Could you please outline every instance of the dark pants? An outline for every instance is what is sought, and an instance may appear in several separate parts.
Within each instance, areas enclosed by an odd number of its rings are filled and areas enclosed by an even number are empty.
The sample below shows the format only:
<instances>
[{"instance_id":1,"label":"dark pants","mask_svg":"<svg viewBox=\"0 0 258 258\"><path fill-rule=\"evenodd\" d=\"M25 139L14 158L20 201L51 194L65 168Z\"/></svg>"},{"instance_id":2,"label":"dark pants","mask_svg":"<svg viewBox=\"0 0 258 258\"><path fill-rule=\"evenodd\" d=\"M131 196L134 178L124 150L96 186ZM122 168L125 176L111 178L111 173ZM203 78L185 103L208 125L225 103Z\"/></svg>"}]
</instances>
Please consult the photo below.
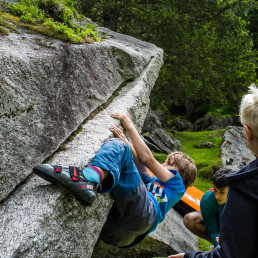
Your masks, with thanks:
<instances>
[{"instance_id":1,"label":"dark pants","mask_svg":"<svg viewBox=\"0 0 258 258\"><path fill-rule=\"evenodd\" d=\"M105 224L100 235L100 239L106 243L121 247L129 245L135 240L137 236L141 235L147 232L155 221L155 209L151 200L149 199L146 188L133 161L133 157L129 146L121 140L117 138L113 138L106 141L96 155L91 165L100 167L107 170L110 173L106 179L102 182L102 193L111 192L114 199L113 205L110 211Z\"/></svg>"}]
</instances>

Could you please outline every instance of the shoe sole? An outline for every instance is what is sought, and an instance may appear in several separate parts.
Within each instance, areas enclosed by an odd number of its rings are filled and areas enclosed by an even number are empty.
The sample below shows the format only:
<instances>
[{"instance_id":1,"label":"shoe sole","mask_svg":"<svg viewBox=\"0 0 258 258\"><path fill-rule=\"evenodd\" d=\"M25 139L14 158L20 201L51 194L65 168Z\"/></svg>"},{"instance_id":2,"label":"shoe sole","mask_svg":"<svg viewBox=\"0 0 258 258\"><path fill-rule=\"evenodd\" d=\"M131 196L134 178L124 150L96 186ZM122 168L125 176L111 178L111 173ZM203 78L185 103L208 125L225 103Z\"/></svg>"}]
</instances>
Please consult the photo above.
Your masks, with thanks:
<instances>
[{"instance_id":1,"label":"shoe sole","mask_svg":"<svg viewBox=\"0 0 258 258\"><path fill-rule=\"evenodd\" d=\"M52 171L50 171L50 168L46 168L45 166L41 164L33 168L33 172L40 177L45 180L51 183L58 185L60 185L71 191L79 201L83 204L88 206L92 204L94 200L86 200L76 191L74 189L76 185L75 184L79 185L79 182L73 182L75 181L67 182L67 177L62 174L62 172L60 173L55 172L53 167ZM93 198L88 198L91 199Z\"/></svg>"}]
</instances>

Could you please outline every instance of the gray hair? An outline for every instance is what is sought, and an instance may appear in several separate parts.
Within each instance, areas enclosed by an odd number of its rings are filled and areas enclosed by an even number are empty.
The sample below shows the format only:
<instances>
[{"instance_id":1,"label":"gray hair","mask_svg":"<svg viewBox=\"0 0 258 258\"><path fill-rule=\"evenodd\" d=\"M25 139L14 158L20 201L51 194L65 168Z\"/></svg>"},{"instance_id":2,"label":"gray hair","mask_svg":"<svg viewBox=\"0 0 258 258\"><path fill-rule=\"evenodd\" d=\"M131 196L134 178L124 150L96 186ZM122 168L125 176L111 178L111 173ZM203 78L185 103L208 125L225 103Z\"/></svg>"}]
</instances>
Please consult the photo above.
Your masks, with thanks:
<instances>
[{"instance_id":1,"label":"gray hair","mask_svg":"<svg viewBox=\"0 0 258 258\"><path fill-rule=\"evenodd\" d=\"M254 83L249 86L249 89L248 94L244 95L241 102L240 109L240 117L242 125L247 125L252 131L255 137L258 137L258 90L255 84Z\"/></svg>"}]
</instances>

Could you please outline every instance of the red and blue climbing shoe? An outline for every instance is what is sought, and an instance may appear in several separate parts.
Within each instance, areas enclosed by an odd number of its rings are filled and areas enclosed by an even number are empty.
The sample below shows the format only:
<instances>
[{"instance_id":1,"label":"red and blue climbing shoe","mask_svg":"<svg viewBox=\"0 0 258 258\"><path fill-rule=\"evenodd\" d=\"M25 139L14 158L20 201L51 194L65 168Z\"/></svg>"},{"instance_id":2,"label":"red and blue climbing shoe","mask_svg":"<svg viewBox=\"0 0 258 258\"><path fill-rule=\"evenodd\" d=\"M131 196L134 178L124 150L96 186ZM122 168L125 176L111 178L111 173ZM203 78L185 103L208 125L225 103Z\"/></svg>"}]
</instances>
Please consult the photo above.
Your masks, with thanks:
<instances>
[{"instance_id":1,"label":"red and blue climbing shoe","mask_svg":"<svg viewBox=\"0 0 258 258\"><path fill-rule=\"evenodd\" d=\"M61 185L66 188L70 190L77 198L81 202L86 205L91 205L95 199L97 191L98 185L97 183L89 181L83 176L82 171L78 167L74 167L70 166L71 167L54 166L50 164L41 164L34 167L33 170L38 176L48 181L49 182Z\"/></svg>"}]
</instances>

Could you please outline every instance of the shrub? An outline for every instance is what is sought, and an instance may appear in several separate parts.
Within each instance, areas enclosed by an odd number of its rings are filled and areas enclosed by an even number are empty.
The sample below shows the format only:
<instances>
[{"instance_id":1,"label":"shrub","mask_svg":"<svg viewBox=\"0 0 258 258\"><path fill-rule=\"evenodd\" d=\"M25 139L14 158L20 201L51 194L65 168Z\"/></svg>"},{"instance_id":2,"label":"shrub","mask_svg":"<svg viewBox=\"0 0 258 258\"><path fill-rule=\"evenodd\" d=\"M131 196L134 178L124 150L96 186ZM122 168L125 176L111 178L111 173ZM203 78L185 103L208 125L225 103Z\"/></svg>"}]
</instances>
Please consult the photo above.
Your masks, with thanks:
<instances>
[{"instance_id":1,"label":"shrub","mask_svg":"<svg viewBox=\"0 0 258 258\"><path fill-rule=\"evenodd\" d=\"M82 18L75 9L73 5L73 1L69 0L34 0L26 1L22 0L17 4L9 4L9 11L14 15L19 16L21 22L35 25L39 24L43 24L46 28L58 34L64 35L64 40L70 41L72 43L79 43L90 42L89 37L96 41L100 41L100 38L96 30L96 26L92 25L81 26L73 24L72 19L76 17L77 18ZM44 31L44 29L39 29L37 25L36 31ZM30 27L31 29L36 28L34 27ZM44 32L43 34L48 35Z\"/></svg>"},{"instance_id":2,"label":"shrub","mask_svg":"<svg viewBox=\"0 0 258 258\"><path fill-rule=\"evenodd\" d=\"M21 18L21 21L31 23L37 23L35 22L42 23L46 18L46 16L44 10L39 9L38 6L36 6L32 4L28 4L28 2L23 3L22 1L20 4L12 5L14 4L9 5L9 10L11 14L22 17Z\"/></svg>"},{"instance_id":3,"label":"shrub","mask_svg":"<svg viewBox=\"0 0 258 258\"><path fill-rule=\"evenodd\" d=\"M97 31L93 31L84 27L78 26L80 25L76 25L69 27L69 26L59 22L56 22L50 19L49 19L43 24L49 27L48 28L53 30L57 33L64 34L70 42L75 43L81 43L85 42L85 39L90 36L91 37L96 41L98 41L101 39L98 37L98 33Z\"/></svg>"}]
</instances>

